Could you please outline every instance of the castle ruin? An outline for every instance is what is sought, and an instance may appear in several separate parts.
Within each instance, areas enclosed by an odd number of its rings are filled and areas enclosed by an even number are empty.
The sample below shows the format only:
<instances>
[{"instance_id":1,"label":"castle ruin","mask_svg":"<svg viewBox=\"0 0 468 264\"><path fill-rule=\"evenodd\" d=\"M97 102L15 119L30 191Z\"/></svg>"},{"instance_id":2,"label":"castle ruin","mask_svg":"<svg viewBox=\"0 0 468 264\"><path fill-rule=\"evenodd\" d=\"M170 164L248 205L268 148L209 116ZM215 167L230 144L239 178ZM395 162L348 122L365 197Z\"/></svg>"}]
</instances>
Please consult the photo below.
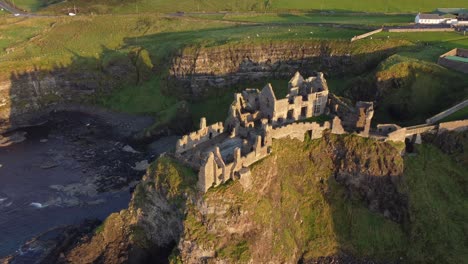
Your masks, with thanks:
<instances>
[{"instance_id":1,"label":"castle ruin","mask_svg":"<svg viewBox=\"0 0 468 264\"><path fill-rule=\"evenodd\" d=\"M250 173L249 166L271 154L272 139L293 138L303 141L306 134L311 139L317 139L322 137L324 131L328 130L333 134L354 133L359 136L366 137L371 137L378 140L404 142L406 138L418 136L422 133L438 130L439 126L431 125L422 125L404 128L391 124L378 125L376 130L371 130L371 126L374 110L372 102L357 102L355 107L350 107L328 91L328 87L323 73L318 73L314 76L305 79L297 72L288 84L288 95L284 98L278 100L270 83L260 91L256 89L247 89L240 93L235 94L225 123L220 122L207 126L205 117L200 120L199 130L184 136L177 141L175 155L180 161L198 171L198 188L204 192L227 181L240 179L241 184L246 188L250 180ZM440 124L441 129L450 130L468 129L468 123L464 122ZM306 120L323 114L333 117L331 121L326 121L321 124Z\"/></svg>"}]
</instances>

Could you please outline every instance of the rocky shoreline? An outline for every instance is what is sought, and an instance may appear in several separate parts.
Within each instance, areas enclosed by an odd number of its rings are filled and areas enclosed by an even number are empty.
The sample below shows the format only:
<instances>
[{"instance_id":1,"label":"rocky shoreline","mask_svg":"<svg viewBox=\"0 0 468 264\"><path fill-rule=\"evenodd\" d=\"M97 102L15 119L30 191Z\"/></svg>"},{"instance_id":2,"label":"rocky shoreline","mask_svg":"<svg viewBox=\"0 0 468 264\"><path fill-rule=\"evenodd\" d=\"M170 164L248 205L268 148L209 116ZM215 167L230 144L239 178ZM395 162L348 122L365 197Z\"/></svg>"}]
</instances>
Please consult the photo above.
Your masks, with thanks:
<instances>
[{"instance_id":1,"label":"rocky shoreline","mask_svg":"<svg viewBox=\"0 0 468 264\"><path fill-rule=\"evenodd\" d=\"M110 213L127 207L131 192L146 170L148 164L160 154L173 147L176 137L163 138L150 144L140 144L134 136L152 124L153 119L149 117L141 117L115 113L95 108L87 108L71 107L72 111L63 111L59 108L47 115L46 121L39 126L25 127L3 134L0 142L4 143L0 148L0 197L0 229L2 250L0 256L4 256L19 248L20 241L29 241L20 248L34 248L35 259L46 257L54 247L61 244L61 239L71 240L70 236L53 236L56 224L62 225L61 229L76 235L83 224L78 223L88 218L97 218L104 219ZM30 250L19 250L2 260L8 263L24 263L24 258L32 254ZM22 218L17 225L27 225L27 229L16 226L14 218ZM33 245L37 245L38 238L41 242L39 251ZM59 219L48 220L48 214ZM24 215L30 216L29 222ZM40 219L38 224L34 218Z\"/></svg>"}]
</instances>

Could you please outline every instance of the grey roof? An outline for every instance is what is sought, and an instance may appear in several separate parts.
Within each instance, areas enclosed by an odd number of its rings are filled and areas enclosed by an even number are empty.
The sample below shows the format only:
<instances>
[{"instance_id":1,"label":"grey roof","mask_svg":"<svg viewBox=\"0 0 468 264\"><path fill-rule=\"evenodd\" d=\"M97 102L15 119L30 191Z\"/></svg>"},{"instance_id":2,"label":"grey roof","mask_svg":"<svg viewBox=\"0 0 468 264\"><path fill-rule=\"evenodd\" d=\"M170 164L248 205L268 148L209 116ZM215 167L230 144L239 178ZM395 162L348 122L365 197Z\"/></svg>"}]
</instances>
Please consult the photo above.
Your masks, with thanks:
<instances>
[{"instance_id":1,"label":"grey roof","mask_svg":"<svg viewBox=\"0 0 468 264\"><path fill-rule=\"evenodd\" d=\"M443 17L442 17L437 14L419 14L419 18L422 19L443 19Z\"/></svg>"}]
</instances>

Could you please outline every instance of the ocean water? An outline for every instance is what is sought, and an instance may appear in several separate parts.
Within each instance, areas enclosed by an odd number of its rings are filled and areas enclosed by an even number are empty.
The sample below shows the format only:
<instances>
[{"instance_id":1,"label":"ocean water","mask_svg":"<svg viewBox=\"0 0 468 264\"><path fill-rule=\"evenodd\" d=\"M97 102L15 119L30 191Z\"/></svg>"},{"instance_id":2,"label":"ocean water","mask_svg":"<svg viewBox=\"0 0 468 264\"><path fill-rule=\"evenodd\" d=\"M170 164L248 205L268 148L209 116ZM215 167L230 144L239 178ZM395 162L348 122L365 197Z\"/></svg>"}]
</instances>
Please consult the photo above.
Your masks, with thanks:
<instances>
[{"instance_id":1,"label":"ocean water","mask_svg":"<svg viewBox=\"0 0 468 264\"><path fill-rule=\"evenodd\" d=\"M13 253L25 242L37 235L59 226L79 223L87 218L95 218L104 219L110 214L127 207L130 199L130 194L128 190L99 194L90 188L83 188L90 191L82 193L83 186L88 187L85 180L93 177L93 170L83 169L83 165L71 154L70 145L65 137L48 138L47 142L41 142L42 138L48 135L43 133L35 133L24 142L0 149L0 258ZM64 191L56 186L68 186L68 191Z\"/></svg>"}]
</instances>

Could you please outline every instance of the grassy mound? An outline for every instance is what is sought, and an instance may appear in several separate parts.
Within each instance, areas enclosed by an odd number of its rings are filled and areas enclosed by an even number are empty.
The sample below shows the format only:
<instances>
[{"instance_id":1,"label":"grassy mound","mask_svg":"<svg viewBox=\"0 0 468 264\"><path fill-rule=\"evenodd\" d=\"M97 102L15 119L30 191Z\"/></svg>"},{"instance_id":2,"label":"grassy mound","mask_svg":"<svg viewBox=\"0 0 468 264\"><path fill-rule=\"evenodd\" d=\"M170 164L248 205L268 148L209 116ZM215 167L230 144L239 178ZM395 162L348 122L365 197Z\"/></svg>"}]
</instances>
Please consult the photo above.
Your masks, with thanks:
<instances>
[{"instance_id":1,"label":"grassy mound","mask_svg":"<svg viewBox=\"0 0 468 264\"><path fill-rule=\"evenodd\" d=\"M394 56L385 61L381 66L376 75L377 81L381 88L383 101L379 113L383 113L388 114L387 121L394 120L406 121L413 120L421 122L427 117L437 113L451 106L466 96L466 87L468 84L468 77L464 75L444 68L438 65L421 61L398 56Z\"/></svg>"}]
</instances>

